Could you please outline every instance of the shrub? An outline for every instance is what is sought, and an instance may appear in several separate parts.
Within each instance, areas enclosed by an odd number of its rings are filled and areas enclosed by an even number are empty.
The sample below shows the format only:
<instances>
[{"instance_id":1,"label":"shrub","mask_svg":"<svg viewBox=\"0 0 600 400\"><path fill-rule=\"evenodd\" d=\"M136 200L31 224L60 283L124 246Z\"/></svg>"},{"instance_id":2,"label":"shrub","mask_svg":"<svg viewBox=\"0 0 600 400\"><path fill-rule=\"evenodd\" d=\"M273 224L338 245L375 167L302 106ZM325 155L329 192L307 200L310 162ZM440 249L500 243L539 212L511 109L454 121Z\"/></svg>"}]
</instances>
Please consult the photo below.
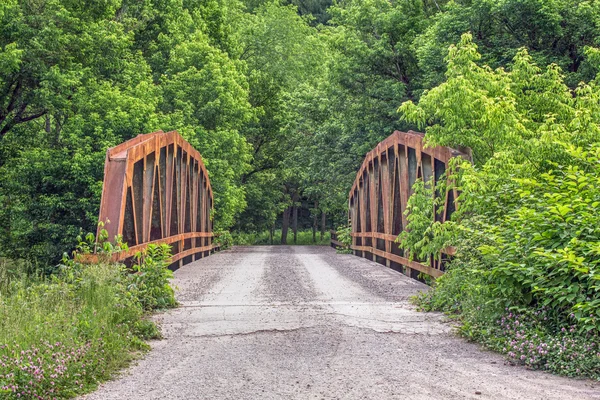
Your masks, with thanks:
<instances>
[{"instance_id":1,"label":"shrub","mask_svg":"<svg viewBox=\"0 0 600 400\"><path fill-rule=\"evenodd\" d=\"M225 230L221 230L223 231L215 232L214 240L215 244L219 245L221 250L225 250L233 246L234 240L230 232L231 231Z\"/></svg>"},{"instance_id":2,"label":"shrub","mask_svg":"<svg viewBox=\"0 0 600 400\"><path fill-rule=\"evenodd\" d=\"M417 303L425 310L441 310L459 315L462 333L506 354L511 361L568 375L581 375L600 379L600 355L598 347L600 340L600 212L600 145L592 145L587 150L565 145L566 153L573 157L569 165L558 166L536 177L499 179L497 175L492 177L484 171L465 166L461 180L469 182L462 186L463 208L456 223L457 231L454 244L457 248L457 255L446 274L437 280L434 290L417 298Z\"/></svg>"},{"instance_id":3,"label":"shrub","mask_svg":"<svg viewBox=\"0 0 600 400\"><path fill-rule=\"evenodd\" d=\"M149 244L145 252L136 254L137 264L133 265L134 274L132 275L130 288L136 291L138 299L145 310L150 310L168 308L176 306L176 302L173 289L169 286L169 280L174 275L168 268L168 262L171 256L171 250L169 245L165 244L157 245Z\"/></svg>"},{"instance_id":4,"label":"shrub","mask_svg":"<svg viewBox=\"0 0 600 400\"><path fill-rule=\"evenodd\" d=\"M426 183L421 178L417 179L412 187L413 193L408 200L406 209L404 213L407 217L408 223L405 230L401 232L396 241L403 250L407 253L410 260L428 260L430 256L439 259L443 249L449 246L452 241L454 233L454 224L450 221L443 223L435 220L435 208L440 213L444 212L443 203L444 197L436 194L434 190L433 177ZM446 188L442 184L446 179L444 174L439 181L436 189L437 193L445 193Z\"/></svg>"},{"instance_id":5,"label":"shrub","mask_svg":"<svg viewBox=\"0 0 600 400\"><path fill-rule=\"evenodd\" d=\"M353 252L350 247L352 244L352 235L351 237L352 230L351 226L339 226L336 232L337 234L337 240L342 243L344 247L340 247L336 249L337 253L344 254L349 254Z\"/></svg>"}]
</instances>

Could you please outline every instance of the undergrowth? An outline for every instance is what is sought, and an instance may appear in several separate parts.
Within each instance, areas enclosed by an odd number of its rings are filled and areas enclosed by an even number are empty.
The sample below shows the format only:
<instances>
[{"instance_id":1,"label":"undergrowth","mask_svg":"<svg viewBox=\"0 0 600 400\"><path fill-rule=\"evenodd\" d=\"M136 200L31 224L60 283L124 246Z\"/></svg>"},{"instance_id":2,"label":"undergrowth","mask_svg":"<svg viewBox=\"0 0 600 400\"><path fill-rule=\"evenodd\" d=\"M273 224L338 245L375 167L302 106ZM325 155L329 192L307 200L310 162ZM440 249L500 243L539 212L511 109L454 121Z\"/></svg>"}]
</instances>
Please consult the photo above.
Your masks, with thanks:
<instances>
[{"instance_id":1,"label":"undergrowth","mask_svg":"<svg viewBox=\"0 0 600 400\"><path fill-rule=\"evenodd\" d=\"M600 379L600 145L592 145L587 150L569 146L565 149L572 158L569 166L558 166L538 176L525 179L492 175L468 165L463 166L462 177L457 178L462 190L463 207L452 225L456 254L445 275L436 280L433 290L416 298L416 302L422 309L443 311L455 316L460 323L460 333L506 355L511 362L564 375Z\"/></svg>"},{"instance_id":2,"label":"undergrowth","mask_svg":"<svg viewBox=\"0 0 600 400\"><path fill-rule=\"evenodd\" d=\"M99 252L96 263L88 264L84 262L86 253L97 244L93 235L88 235L73 258L64 258L56 273L48 277L37 277L29 275L13 276L0 287L0 398L5 399L54 399L69 398L93 390L99 382L108 379L117 371L149 348L144 340L161 337L158 328L147 317L147 312L157 309L176 305L172 289L167 285L170 272L167 268L170 251L168 246L149 246L148 251L138 256L138 262L133 273L121 264L110 262L110 252L115 246L107 246L108 253Z\"/></svg>"},{"instance_id":3,"label":"undergrowth","mask_svg":"<svg viewBox=\"0 0 600 400\"><path fill-rule=\"evenodd\" d=\"M271 244L271 239L268 231L260 232L236 232L232 234L233 238L233 243L236 245L277 245L281 244L281 230L275 230L273 236L273 241ZM287 245L321 245L326 246L330 245L330 233L326 232L321 240L320 232L316 233L315 241L313 241L313 232L310 230L298 230L296 244L293 240L293 233L290 229L287 236Z\"/></svg>"}]
</instances>

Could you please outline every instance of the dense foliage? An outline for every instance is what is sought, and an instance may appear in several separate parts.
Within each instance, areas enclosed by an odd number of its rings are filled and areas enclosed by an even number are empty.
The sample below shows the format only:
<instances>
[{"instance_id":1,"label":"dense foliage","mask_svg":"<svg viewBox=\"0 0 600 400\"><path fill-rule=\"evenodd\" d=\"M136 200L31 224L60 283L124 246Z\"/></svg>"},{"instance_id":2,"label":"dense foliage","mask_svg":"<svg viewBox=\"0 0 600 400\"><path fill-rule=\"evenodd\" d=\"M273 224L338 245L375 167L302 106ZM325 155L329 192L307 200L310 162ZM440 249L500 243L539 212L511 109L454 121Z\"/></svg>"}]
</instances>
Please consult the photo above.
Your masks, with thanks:
<instances>
[{"instance_id":1,"label":"dense foliage","mask_svg":"<svg viewBox=\"0 0 600 400\"><path fill-rule=\"evenodd\" d=\"M365 153L395 129L413 129L416 119L400 120L395 108L405 100L419 101L423 92L447 81L445 57L464 32L472 31L484 64L494 68L509 65L516 54L524 63L513 89L506 88L507 77L497 72L491 82L480 81L469 99L476 101L485 90L488 98L498 98L498 108L478 120L448 121L448 131L459 127L483 133L460 144L473 147L475 156L486 158L509 134L522 135L545 129L544 115L555 101L566 107L555 115L558 120L573 117L580 106L567 99L580 80L590 81L595 76L598 54L586 48L597 43L600 12L597 3L581 0L471 0L467 1L425 0L308 0L208 0L204 1L152 0L141 2L122 0L75 2L68 0L8 0L0 6L0 256L31 261L44 267L54 265L71 246L80 229L91 230L96 227L105 149L144 132L176 129L204 155L215 193L215 228L259 233L294 225L298 208L302 210L299 229L326 229L345 222L347 192ZM560 67L566 78L545 107L541 102L526 124L515 117L531 101L543 101L527 94L557 73ZM541 67L556 64L533 83L526 57ZM440 118L435 97L429 94L430 106L421 105L430 118ZM519 150L524 156L537 155L535 139ZM582 115L578 132L591 134ZM440 131L438 143L460 143L459 137L450 142ZM487 79L482 71L471 71Z\"/></svg>"},{"instance_id":2,"label":"dense foliage","mask_svg":"<svg viewBox=\"0 0 600 400\"><path fill-rule=\"evenodd\" d=\"M555 64L543 69L537 66L525 50L518 51L509 70L477 65L480 57L470 35L464 35L460 43L449 50L447 81L424 93L418 105L408 102L400 107L406 118L426 127L428 142L437 144L470 146L474 153L475 164L463 163L452 177L461 192L458 200L460 207L449 224L431 223L431 195L422 197L422 181L416 184L410 220L421 222L414 231L402 233L403 244L412 245L428 255L436 254L447 245L457 246L457 254L447 273L436 282L436 288L418 301L424 308L455 312L460 316L464 333L506 354L516 362L571 375L585 375L600 379L600 276L599 265L600 245L600 157L599 136L600 118L598 98L600 89L595 79L572 90L566 85L561 69ZM418 241L428 237L433 246L422 246Z\"/></svg>"}]
</instances>

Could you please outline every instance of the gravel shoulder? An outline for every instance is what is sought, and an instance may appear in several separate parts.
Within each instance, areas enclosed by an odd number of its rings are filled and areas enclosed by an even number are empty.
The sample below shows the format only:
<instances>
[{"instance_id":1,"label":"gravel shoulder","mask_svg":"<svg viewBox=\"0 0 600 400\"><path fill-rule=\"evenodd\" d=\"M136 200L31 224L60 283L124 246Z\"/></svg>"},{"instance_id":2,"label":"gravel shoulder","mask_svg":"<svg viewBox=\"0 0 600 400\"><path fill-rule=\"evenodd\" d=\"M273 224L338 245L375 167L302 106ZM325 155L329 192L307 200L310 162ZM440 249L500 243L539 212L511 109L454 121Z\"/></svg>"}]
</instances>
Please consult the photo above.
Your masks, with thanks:
<instances>
[{"instance_id":1,"label":"gravel shoulder","mask_svg":"<svg viewBox=\"0 0 600 400\"><path fill-rule=\"evenodd\" d=\"M600 383L569 379L505 364L503 358L453 335L451 327L440 314L416 312L407 299L427 287L379 264L350 255L340 255L328 247L255 246L235 248L189 264L175 272L174 284L181 307L158 316L165 338L152 343L152 351L118 378L101 386L97 392L83 397L90 399L437 399L600 399Z\"/></svg>"}]
</instances>

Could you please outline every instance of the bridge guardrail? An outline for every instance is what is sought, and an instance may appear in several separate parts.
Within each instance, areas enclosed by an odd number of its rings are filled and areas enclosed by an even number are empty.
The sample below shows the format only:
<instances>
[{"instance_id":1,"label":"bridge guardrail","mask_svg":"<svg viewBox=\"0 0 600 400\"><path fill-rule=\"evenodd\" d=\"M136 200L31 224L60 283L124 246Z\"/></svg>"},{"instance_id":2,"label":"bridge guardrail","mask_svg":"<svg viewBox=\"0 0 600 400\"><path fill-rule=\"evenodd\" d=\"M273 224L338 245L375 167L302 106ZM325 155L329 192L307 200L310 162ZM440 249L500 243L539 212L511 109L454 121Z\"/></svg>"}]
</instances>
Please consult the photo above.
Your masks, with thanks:
<instances>
[{"instance_id":1,"label":"bridge guardrail","mask_svg":"<svg viewBox=\"0 0 600 400\"><path fill-rule=\"evenodd\" d=\"M338 240L337 236L337 232L334 230L330 230L330 243L331 247L336 248L334 249L341 248L346 248L346 246Z\"/></svg>"}]
</instances>

